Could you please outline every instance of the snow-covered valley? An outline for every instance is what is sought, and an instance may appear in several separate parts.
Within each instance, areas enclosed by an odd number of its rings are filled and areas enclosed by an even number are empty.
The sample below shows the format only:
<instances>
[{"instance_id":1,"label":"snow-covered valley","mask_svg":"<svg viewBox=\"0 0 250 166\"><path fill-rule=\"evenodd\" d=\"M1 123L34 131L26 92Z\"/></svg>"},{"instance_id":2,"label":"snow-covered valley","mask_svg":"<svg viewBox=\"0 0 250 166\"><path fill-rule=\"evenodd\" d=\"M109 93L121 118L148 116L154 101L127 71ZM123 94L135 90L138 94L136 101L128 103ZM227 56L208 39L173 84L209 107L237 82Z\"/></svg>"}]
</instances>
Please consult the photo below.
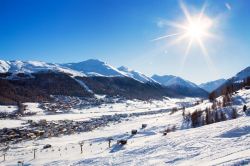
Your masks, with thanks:
<instances>
[{"instance_id":1,"label":"snow-covered valley","mask_svg":"<svg viewBox=\"0 0 250 166\"><path fill-rule=\"evenodd\" d=\"M233 102L232 106L236 108L239 115L236 119L224 121L194 128L186 128L184 125L182 109L172 113L172 108L181 108L186 105L186 112L191 112L199 108L202 109L212 104L209 101L205 100L197 104L198 99L193 98L156 100L148 102L136 100L117 103L104 104L99 106L94 106L83 110L72 109L69 113L53 115L48 115L37 108L37 105L28 103L29 107L40 112L36 115L28 116L15 120L0 120L2 124L6 127L11 123L9 128L21 126L27 127L19 121L26 122L31 119L37 121L44 119L51 121L65 120L82 121L100 117L104 115L132 114L135 116L128 116L117 121L113 121L90 131L75 133L68 135L62 135L57 137L43 138L38 138L8 145L9 147L5 154L5 161L1 161L0 165L15 165L19 162L23 162L26 165L125 165L245 165L249 164L250 160L250 116L247 116L242 110L243 104L250 108L250 90L241 90L233 96ZM175 131L164 134L165 129L176 127ZM117 144L117 140L128 140L126 145ZM51 148L43 149L46 144L52 145ZM113 139L109 148L108 141L109 137ZM138 130L135 135L131 134L131 130ZM34 148L36 156L34 160ZM142 127L143 123L147 126ZM81 148L80 144L82 144L82 153Z\"/></svg>"}]
</instances>

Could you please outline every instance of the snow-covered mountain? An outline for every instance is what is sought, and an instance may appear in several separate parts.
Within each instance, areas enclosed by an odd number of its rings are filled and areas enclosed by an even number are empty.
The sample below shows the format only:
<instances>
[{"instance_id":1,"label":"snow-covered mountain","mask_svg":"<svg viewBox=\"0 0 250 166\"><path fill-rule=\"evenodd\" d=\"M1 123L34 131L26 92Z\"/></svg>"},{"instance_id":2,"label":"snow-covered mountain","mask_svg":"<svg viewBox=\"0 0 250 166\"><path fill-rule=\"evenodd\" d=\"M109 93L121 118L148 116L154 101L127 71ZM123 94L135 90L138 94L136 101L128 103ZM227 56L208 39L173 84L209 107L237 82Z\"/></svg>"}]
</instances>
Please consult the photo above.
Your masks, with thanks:
<instances>
[{"instance_id":1,"label":"snow-covered mountain","mask_svg":"<svg viewBox=\"0 0 250 166\"><path fill-rule=\"evenodd\" d=\"M243 84L249 84L250 76L250 67L248 67L239 72L234 76L226 80L223 84L213 91L212 90L211 95L217 97L222 95L226 92L230 90L236 91L242 88Z\"/></svg>"},{"instance_id":2,"label":"snow-covered mountain","mask_svg":"<svg viewBox=\"0 0 250 166\"><path fill-rule=\"evenodd\" d=\"M200 84L199 87L200 87L208 92L212 92L213 91L219 87L226 82L226 79L219 79L217 80L205 83Z\"/></svg>"},{"instance_id":3,"label":"snow-covered mountain","mask_svg":"<svg viewBox=\"0 0 250 166\"><path fill-rule=\"evenodd\" d=\"M182 79L181 77L170 75L158 76L160 75L153 75L152 78L153 79L162 84L162 85L169 86L176 85L185 87L194 88L198 87L197 85L187 80Z\"/></svg>"},{"instance_id":4,"label":"snow-covered mountain","mask_svg":"<svg viewBox=\"0 0 250 166\"><path fill-rule=\"evenodd\" d=\"M67 67L74 70L85 73L88 76L104 76L108 77L113 76L125 76L124 74L114 67L106 63L96 59L90 59L88 60L76 63L70 63L62 64L62 66Z\"/></svg>"},{"instance_id":5,"label":"snow-covered mountain","mask_svg":"<svg viewBox=\"0 0 250 166\"><path fill-rule=\"evenodd\" d=\"M129 98L143 99L160 98L165 96L178 97L206 97L207 93L194 84L179 77L171 76L163 76L164 79L168 78L168 81L162 82L149 77L137 71L129 69L123 66L118 68L118 69L104 62L97 60L91 59L82 62L76 63L59 64L53 63L49 63L38 61L0 61L0 84L2 80L2 86L6 89L2 95L6 100L13 102L13 100L9 98L8 91L13 92L12 98L19 96L19 99L25 101L36 101L31 95L28 97L23 96L22 91L29 91L29 94L36 94L48 99L47 96L52 95L66 95L91 96L94 94L113 96L119 96ZM25 82L25 86L21 84ZM15 82L10 81L15 79ZM19 88L19 91L14 90ZM72 88L65 88L68 86Z\"/></svg>"},{"instance_id":6,"label":"snow-covered mountain","mask_svg":"<svg viewBox=\"0 0 250 166\"><path fill-rule=\"evenodd\" d=\"M69 74L73 76L85 76L84 73L79 72L53 63L49 63L38 61L21 61L17 60L13 61L6 61L0 60L0 73L11 73L14 75L21 73L28 74L35 73L43 71L52 71L65 73Z\"/></svg>"},{"instance_id":7,"label":"snow-covered mountain","mask_svg":"<svg viewBox=\"0 0 250 166\"><path fill-rule=\"evenodd\" d=\"M248 77L250 77L250 67L248 67L244 69L243 70L236 74L237 75L232 78L236 81L238 81L243 80L247 78Z\"/></svg>"},{"instance_id":8,"label":"snow-covered mountain","mask_svg":"<svg viewBox=\"0 0 250 166\"><path fill-rule=\"evenodd\" d=\"M143 83L150 82L157 83L159 82L157 82L151 78L149 77L148 77L140 72L133 70L126 68L128 67L122 66L116 69L118 69L118 70L128 77L134 78L134 79L139 81Z\"/></svg>"},{"instance_id":9,"label":"snow-covered mountain","mask_svg":"<svg viewBox=\"0 0 250 166\"><path fill-rule=\"evenodd\" d=\"M153 78L148 77L140 72L130 69L124 66L122 66L118 68L116 68L106 63L96 59L90 59L88 60L77 63L71 63L61 64L65 67L67 67L74 70L85 73L88 76L96 76L115 77L119 76L122 77L129 77L134 79L143 83L149 82L158 83L152 79Z\"/></svg>"},{"instance_id":10,"label":"snow-covered mountain","mask_svg":"<svg viewBox=\"0 0 250 166\"><path fill-rule=\"evenodd\" d=\"M179 94L184 96L188 96L192 97L193 96L205 97L209 94L204 90L200 88L200 87L193 83L187 80L182 79L181 77L170 75L158 76L160 75L153 75L151 78L155 80L165 86L172 90L173 90Z\"/></svg>"}]
</instances>

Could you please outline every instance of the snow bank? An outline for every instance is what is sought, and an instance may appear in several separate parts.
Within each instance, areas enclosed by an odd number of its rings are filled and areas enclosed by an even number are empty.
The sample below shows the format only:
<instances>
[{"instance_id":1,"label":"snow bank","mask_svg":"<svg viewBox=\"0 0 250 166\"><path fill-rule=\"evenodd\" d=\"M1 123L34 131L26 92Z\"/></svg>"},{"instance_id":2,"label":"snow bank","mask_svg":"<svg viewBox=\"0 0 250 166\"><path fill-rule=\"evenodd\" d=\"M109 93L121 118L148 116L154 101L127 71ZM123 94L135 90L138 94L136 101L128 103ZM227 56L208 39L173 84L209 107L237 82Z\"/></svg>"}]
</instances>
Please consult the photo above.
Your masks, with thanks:
<instances>
[{"instance_id":1,"label":"snow bank","mask_svg":"<svg viewBox=\"0 0 250 166\"><path fill-rule=\"evenodd\" d=\"M7 114L12 113L16 111L17 111L18 107L17 109L17 106L12 106L0 105L0 113L9 113Z\"/></svg>"}]
</instances>

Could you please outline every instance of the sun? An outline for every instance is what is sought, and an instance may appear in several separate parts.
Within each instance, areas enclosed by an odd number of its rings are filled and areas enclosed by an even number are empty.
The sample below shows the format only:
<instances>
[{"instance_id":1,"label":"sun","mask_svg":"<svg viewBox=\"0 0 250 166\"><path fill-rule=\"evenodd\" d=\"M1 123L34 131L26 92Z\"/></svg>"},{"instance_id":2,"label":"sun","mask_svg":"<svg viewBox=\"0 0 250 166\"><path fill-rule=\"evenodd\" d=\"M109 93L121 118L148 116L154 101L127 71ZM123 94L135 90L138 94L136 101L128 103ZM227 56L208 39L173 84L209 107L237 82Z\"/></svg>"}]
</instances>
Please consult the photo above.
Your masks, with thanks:
<instances>
[{"instance_id":1,"label":"sun","mask_svg":"<svg viewBox=\"0 0 250 166\"><path fill-rule=\"evenodd\" d=\"M190 38L195 39L200 39L204 37L206 37L209 32L209 29L212 25L212 21L208 18L204 18L200 19L196 18L192 18L191 22L189 22L186 26L186 33Z\"/></svg>"},{"instance_id":2,"label":"sun","mask_svg":"<svg viewBox=\"0 0 250 166\"><path fill-rule=\"evenodd\" d=\"M203 12L198 15L199 16L194 16L192 17L188 14L186 23L179 29L183 29L185 33L183 35L191 40L196 40L199 42L203 40L203 39L207 37L211 37L213 36L209 31L211 28L213 24L213 20L203 14Z\"/></svg>"},{"instance_id":3,"label":"sun","mask_svg":"<svg viewBox=\"0 0 250 166\"><path fill-rule=\"evenodd\" d=\"M182 41L182 40L186 39L188 40L188 44L186 48L185 54L185 58L189 52L191 47L194 43L198 44L201 50L206 57L208 53L205 46L204 41L207 38L216 37L210 31L213 25L213 20L204 14L206 6L204 4L200 12L196 15L191 15L186 6L182 3L180 3L180 6L184 14L186 19L185 22L180 23L176 22L172 22L168 21L167 24L170 26L175 28L176 32L177 33L165 35L157 38L152 41L155 41L160 40L171 37L176 37L173 43L177 43Z\"/></svg>"}]
</instances>

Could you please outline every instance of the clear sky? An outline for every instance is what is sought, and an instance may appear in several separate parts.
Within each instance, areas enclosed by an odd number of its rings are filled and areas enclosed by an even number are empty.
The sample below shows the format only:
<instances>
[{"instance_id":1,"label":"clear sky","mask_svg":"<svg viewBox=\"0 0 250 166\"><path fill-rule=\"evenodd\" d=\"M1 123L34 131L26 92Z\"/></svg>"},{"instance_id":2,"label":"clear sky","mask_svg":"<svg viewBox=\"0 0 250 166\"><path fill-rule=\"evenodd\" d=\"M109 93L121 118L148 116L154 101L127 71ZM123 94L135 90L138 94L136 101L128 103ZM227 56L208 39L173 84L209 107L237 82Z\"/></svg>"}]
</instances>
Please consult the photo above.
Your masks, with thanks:
<instances>
[{"instance_id":1,"label":"clear sky","mask_svg":"<svg viewBox=\"0 0 250 166\"><path fill-rule=\"evenodd\" d=\"M151 41L158 37L178 32L178 30L164 23L168 21L179 22L185 21L185 16L180 7L180 1L172 0L56 0L0 0L0 59L7 60L39 60L49 62L63 63L68 62L77 62L92 58L103 60L116 67L123 65L142 72L150 76L153 74L167 74L178 75L195 83L199 83L220 78L227 78L232 76L242 69L250 65L250 1L246 0L209 0L205 1L199 0L182 0L189 12L194 16L201 9L204 3L206 3L206 11L203 13L213 21L212 32L218 38L205 38L203 42L207 50L207 55L211 61L209 64L196 42L192 45L184 63L182 63L187 42L183 41L171 45L176 36L171 37L156 41Z\"/></svg>"}]
</instances>

